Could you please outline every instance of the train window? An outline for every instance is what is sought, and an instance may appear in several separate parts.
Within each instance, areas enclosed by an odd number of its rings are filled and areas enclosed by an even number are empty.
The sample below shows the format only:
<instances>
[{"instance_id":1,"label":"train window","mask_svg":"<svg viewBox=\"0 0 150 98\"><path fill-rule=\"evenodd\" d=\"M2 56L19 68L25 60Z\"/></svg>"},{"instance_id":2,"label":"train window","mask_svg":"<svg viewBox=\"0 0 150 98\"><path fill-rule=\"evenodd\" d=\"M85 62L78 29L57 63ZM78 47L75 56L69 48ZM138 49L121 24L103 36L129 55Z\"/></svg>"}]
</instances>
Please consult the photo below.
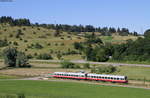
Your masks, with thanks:
<instances>
[{"instance_id":1,"label":"train window","mask_svg":"<svg viewBox=\"0 0 150 98\"><path fill-rule=\"evenodd\" d=\"M125 80L127 80L127 76L125 76Z\"/></svg>"},{"instance_id":2,"label":"train window","mask_svg":"<svg viewBox=\"0 0 150 98\"><path fill-rule=\"evenodd\" d=\"M107 79L107 77L104 78Z\"/></svg>"},{"instance_id":3,"label":"train window","mask_svg":"<svg viewBox=\"0 0 150 98\"><path fill-rule=\"evenodd\" d=\"M110 77L107 78L110 79Z\"/></svg>"},{"instance_id":4,"label":"train window","mask_svg":"<svg viewBox=\"0 0 150 98\"><path fill-rule=\"evenodd\" d=\"M113 79L113 77L110 78Z\"/></svg>"},{"instance_id":5,"label":"train window","mask_svg":"<svg viewBox=\"0 0 150 98\"><path fill-rule=\"evenodd\" d=\"M116 80L116 78L113 79Z\"/></svg>"},{"instance_id":6,"label":"train window","mask_svg":"<svg viewBox=\"0 0 150 98\"><path fill-rule=\"evenodd\" d=\"M119 80L119 78L116 79Z\"/></svg>"}]
</instances>

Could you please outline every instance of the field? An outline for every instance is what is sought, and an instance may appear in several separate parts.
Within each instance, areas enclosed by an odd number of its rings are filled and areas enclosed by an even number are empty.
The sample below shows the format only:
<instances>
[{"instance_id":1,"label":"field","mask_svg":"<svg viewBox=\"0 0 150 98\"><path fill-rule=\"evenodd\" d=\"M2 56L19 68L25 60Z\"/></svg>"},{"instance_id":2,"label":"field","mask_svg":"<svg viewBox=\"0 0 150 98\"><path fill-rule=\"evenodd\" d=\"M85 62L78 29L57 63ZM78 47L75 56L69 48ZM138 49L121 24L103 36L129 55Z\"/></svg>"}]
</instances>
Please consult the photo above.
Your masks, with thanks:
<instances>
[{"instance_id":1,"label":"field","mask_svg":"<svg viewBox=\"0 0 150 98\"><path fill-rule=\"evenodd\" d=\"M150 96L150 92L149 90L141 89L129 88L119 87L115 87L98 85L90 84L65 82L57 82L43 81L39 81L21 80L14 80L10 81L0 81L0 96L4 96L7 94L16 96L14 95L17 94L23 94L27 97L25 98L149 98Z\"/></svg>"},{"instance_id":2,"label":"field","mask_svg":"<svg viewBox=\"0 0 150 98\"><path fill-rule=\"evenodd\" d=\"M59 66L62 66L58 63L51 63L37 62L39 63L35 62L33 62L30 64L34 67L30 68L16 68L0 70L0 74L4 75L15 76L29 77L45 75L49 73L51 73L57 71L72 72L76 72L81 70L85 70L86 72L90 72L90 69L86 69L82 68L83 66L83 64L79 64L81 67L81 69L63 69ZM138 67L132 66L134 67L128 66L118 66L117 69L118 70L114 73L111 74L119 75L123 75L128 76L128 79L131 80L150 81L150 68L148 67ZM0 66L0 67L4 66L4 65L1 61ZM98 65L96 66L100 66L102 65Z\"/></svg>"}]
</instances>

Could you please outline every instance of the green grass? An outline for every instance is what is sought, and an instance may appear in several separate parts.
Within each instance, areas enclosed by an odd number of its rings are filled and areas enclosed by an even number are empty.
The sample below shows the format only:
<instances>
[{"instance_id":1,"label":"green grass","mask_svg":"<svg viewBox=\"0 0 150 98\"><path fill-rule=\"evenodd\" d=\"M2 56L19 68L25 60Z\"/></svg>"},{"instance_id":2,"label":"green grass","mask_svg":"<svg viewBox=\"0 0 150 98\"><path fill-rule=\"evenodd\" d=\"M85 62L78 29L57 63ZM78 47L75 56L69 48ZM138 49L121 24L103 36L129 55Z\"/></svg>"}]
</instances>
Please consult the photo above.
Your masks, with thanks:
<instances>
[{"instance_id":1,"label":"green grass","mask_svg":"<svg viewBox=\"0 0 150 98\"><path fill-rule=\"evenodd\" d=\"M16 79L20 77L15 76L5 75L0 75L0 79Z\"/></svg>"},{"instance_id":2,"label":"green grass","mask_svg":"<svg viewBox=\"0 0 150 98\"><path fill-rule=\"evenodd\" d=\"M150 81L150 68L148 67L138 67L132 66L134 67L129 66L131 67L127 66L122 66L117 68L120 70L114 73L115 74L128 76L129 79L134 80L144 80L144 78L149 81Z\"/></svg>"},{"instance_id":3,"label":"green grass","mask_svg":"<svg viewBox=\"0 0 150 98\"><path fill-rule=\"evenodd\" d=\"M3 94L23 94L21 93L25 94L26 98L150 98L150 90L140 89L131 88L117 87L105 86L90 84L77 83L61 82L40 81L19 80L16 80L14 81L0 81L0 93Z\"/></svg>"}]
</instances>

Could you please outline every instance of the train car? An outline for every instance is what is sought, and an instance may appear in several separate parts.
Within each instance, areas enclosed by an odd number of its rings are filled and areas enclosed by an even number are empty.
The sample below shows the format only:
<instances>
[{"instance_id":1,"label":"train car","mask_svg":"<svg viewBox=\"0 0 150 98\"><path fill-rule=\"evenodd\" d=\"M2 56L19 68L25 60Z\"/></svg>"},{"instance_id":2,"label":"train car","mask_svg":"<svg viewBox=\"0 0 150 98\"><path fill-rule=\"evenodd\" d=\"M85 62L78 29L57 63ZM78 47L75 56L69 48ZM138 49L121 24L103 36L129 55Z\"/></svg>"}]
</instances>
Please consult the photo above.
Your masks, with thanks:
<instances>
[{"instance_id":1,"label":"train car","mask_svg":"<svg viewBox=\"0 0 150 98\"><path fill-rule=\"evenodd\" d=\"M96 74L87 74L87 80L91 80L102 81L114 82L119 83L127 83L128 82L127 77L128 76L122 76L114 75L110 75Z\"/></svg>"},{"instance_id":2,"label":"train car","mask_svg":"<svg viewBox=\"0 0 150 98\"><path fill-rule=\"evenodd\" d=\"M110 75L98 74L84 73L79 73L65 72L54 72L52 76L52 77L59 78L73 79L84 80L88 80L103 81L113 82L120 83L128 83L127 76L122 76L114 75Z\"/></svg>"},{"instance_id":3,"label":"train car","mask_svg":"<svg viewBox=\"0 0 150 98\"><path fill-rule=\"evenodd\" d=\"M86 79L85 73L79 73L65 72L53 72L55 73L51 76L57 78L61 78L74 79Z\"/></svg>"}]
</instances>

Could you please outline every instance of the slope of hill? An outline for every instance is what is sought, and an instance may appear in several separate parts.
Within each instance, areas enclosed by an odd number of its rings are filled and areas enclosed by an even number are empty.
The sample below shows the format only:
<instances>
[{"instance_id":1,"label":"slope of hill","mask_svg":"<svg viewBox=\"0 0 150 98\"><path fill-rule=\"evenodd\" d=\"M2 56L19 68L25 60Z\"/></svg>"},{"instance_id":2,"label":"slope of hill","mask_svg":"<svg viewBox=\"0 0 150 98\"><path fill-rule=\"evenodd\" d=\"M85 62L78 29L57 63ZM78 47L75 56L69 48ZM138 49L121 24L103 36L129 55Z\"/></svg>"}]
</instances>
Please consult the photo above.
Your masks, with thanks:
<instances>
[{"instance_id":1,"label":"slope of hill","mask_svg":"<svg viewBox=\"0 0 150 98\"><path fill-rule=\"evenodd\" d=\"M73 32L67 33L69 32L62 32L61 31L60 36L56 37L54 35L56 31L52 29L47 29L42 27L32 26L12 26L5 24L1 24L0 27L0 40L3 40L7 41L10 46L14 46L18 48L20 50L24 52L31 57L34 57L34 59L37 55L45 53L50 54L52 55L53 59L57 59L57 55L60 54L62 54L64 59L82 59L82 56L80 52L74 49L73 44L75 42L81 42L85 40L84 36L72 33ZM119 43L125 42L125 40L132 39L134 40L138 37L134 36L125 36L113 35L111 36L100 36L100 37L104 42L108 42ZM0 53L2 53L2 50L6 47L0 47ZM95 34L99 35L99 33L97 31ZM88 33L90 33L89 31Z\"/></svg>"}]
</instances>

